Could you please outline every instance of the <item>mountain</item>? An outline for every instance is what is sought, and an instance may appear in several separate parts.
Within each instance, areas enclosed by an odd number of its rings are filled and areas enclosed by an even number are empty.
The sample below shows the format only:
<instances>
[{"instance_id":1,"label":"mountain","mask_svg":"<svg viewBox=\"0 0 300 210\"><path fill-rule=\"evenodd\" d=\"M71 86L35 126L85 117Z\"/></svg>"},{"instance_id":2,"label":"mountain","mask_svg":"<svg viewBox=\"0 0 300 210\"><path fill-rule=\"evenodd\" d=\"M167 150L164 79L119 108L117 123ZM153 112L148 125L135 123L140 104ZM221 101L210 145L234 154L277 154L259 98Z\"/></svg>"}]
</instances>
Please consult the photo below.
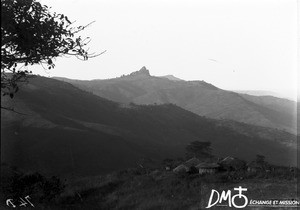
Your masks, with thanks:
<instances>
[{"instance_id":1,"label":"mountain","mask_svg":"<svg viewBox=\"0 0 300 210\"><path fill-rule=\"evenodd\" d=\"M64 78L56 78L70 83L82 89L104 98L123 103L148 104L161 104L170 103L175 104L198 115L216 119L226 119L261 126L279 129L283 129L289 132L296 133L296 103L292 101L284 99L267 96L256 97L245 94L240 94L230 91L223 90L203 81L193 81L175 80L172 76L164 77L159 77L151 76L145 66L139 71L134 72L128 75L113 79L85 81L81 80L72 80Z\"/></svg>"},{"instance_id":2,"label":"mountain","mask_svg":"<svg viewBox=\"0 0 300 210\"><path fill-rule=\"evenodd\" d=\"M296 165L296 137L286 132L256 126L252 126L241 123L208 119L181 108L173 104L151 105L120 104L100 97L80 89L66 82L42 77L31 78L28 85L23 85L13 99L2 97L2 106L12 107L21 114L1 109L1 150L2 162L16 166L24 170L39 171L50 174L66 176L83 176L100 174L137 165L140 160L147 158L154 161L160 161L165 158L176 158L184 155L186 145L192 141L212 141L213 154L219 156L235 156L247 160L253 160L256 154L262 154L266 156L268 161L282 165ZM135 75L133 77L151 77L148 75ZM207 88L215 89L208 84Z\"/></svg>"}]
</instances>

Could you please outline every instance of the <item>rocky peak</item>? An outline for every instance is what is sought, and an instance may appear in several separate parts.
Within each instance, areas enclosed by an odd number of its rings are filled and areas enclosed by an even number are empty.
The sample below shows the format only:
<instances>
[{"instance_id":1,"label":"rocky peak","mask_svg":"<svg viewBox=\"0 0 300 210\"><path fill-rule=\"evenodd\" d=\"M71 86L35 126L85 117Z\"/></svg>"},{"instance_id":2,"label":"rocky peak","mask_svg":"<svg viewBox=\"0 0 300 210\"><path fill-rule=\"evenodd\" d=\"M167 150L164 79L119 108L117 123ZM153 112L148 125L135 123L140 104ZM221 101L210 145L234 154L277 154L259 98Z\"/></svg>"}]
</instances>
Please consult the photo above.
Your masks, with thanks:
<instances>
[{"instance_id":1,"label":"rocky peak","mask_svg":"<svg viewBox=\"0 0 300 210\"><path fill-rule=\"evenodd\" d=\"M145 76L150 76L150 73L148 69L144 66L138 71L133 72L129 75L132 76L142 75Z\"/></svg>"}]
</instances>

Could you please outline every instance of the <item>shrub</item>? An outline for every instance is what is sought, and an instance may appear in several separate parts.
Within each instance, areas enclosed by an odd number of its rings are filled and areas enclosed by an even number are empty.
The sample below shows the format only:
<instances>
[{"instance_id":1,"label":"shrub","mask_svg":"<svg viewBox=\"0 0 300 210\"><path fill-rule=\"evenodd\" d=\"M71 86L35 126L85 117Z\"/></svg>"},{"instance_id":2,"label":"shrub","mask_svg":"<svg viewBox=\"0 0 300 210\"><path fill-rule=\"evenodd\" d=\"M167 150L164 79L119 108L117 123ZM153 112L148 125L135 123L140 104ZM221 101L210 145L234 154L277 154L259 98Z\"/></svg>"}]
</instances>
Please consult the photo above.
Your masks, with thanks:
<instances>
[{"instance_id":1,"label":"shrub","mask_svg":"<svg viewBox=\"0 0 300 210\"><path fill-rule=\"evenodd\" d=\"M65 187L65 186L60 179L54 176L48 178L36 172L36 173L25 174L19 173L13 175L9 181L4 187L3 185L3 190L9 197L17 199L28 195L37 199L38 201L43 203L52 201L56 197L61 194Z\"/></svg>"}]
</instances>

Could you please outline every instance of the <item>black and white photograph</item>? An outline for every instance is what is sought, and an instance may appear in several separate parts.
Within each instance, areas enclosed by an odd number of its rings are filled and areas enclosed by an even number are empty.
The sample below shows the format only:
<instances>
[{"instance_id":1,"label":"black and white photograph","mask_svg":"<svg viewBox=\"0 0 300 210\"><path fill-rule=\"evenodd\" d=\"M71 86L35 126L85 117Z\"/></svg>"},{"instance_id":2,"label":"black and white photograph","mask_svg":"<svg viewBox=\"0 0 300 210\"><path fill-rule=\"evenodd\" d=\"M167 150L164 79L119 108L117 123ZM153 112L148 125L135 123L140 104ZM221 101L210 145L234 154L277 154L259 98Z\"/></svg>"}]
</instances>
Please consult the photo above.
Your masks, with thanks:
<instances>
[{"instance_id":1,"label":"black and white photograph","mask_svg":"<svg viewBox=\"0 0 300 210\"><path fill-rule=\"evenodd\" d=\"M0 209L77 210L156 210L248 209L253 210L274 209L293 210L300 209L300 199L298 181L300 174L299 137L299 75L300 1L296 0L1 0L1 126Z\"/></svg>"}]
</instances>

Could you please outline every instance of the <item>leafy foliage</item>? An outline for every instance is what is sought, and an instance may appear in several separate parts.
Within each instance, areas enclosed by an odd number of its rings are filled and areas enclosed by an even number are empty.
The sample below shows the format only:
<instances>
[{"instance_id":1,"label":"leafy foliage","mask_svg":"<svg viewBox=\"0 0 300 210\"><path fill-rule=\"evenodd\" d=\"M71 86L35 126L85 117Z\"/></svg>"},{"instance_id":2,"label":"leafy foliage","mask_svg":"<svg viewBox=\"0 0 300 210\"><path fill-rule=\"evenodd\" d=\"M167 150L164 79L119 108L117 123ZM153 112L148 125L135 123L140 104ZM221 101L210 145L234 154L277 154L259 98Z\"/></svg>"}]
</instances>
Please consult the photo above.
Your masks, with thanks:
<instances>
[{"instance_id":1,"label":"leafy foliage","mask_svg":"<svg viewBox=\"0 0 300 210\"><path fill-rule=\"evenodd\" d=\"M46 177L37 172L25 174L21 172L17 172L3 184L3 192L5 195L15 199L27 195L29 195L34 198L40 202L50 202L62 193L65 187L64 183L57 177L55 176L50 177Z\"/></svg>"},{"instance_id":2,"label":"leafy foliage","mask_svg":"<svg viewBox=\"0 0 300 210\"><path fill-rule=\"evenodd\" d=\"M81 38L81 36L74 36L79 32L85 29L89 24L85 26L74 27L72 22L64 14L51 13L49 8L45 5L42 5L35 0L1 0L1 91L3 95L8 95L12 98L18 90L17 82L24 82L30 73L27 68L29 65L40 64L45 68L51 69L55 67L54 58L65 55L73 55L80 59L85 60L91 57L98 56L93 54L89 54L86 45L90 42L90 38Z\"/></svg>"},{"instance_id":3,"label":"leafy foliage","mask_svg":"<svg viewBox=\"0 0 300 210\"><path fill-rule=\"evenodd\" d=\"M264 164L265 162L265 156L261 155L256 155L256 160L255 161L260 164Z\"/></svg>"}]
</instances>

